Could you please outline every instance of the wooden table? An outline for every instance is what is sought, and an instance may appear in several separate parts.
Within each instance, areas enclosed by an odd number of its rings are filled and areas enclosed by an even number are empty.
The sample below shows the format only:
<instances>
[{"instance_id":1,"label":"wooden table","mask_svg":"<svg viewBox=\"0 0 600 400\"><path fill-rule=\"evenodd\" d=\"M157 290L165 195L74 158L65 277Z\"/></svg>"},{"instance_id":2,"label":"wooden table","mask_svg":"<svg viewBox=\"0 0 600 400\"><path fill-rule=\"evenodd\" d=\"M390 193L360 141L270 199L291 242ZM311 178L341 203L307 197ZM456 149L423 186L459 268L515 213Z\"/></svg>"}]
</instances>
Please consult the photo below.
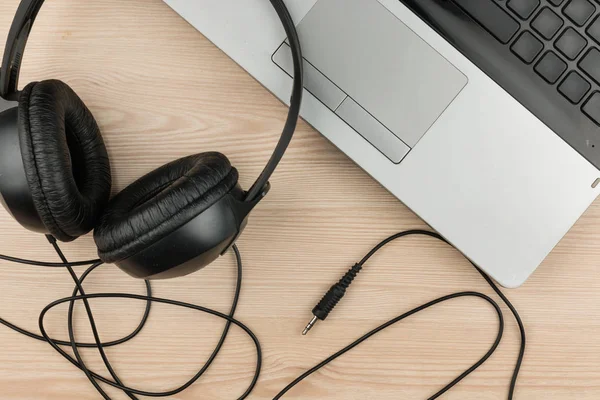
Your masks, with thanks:
<instances>
[{"instance_id":1,"label":"wooden table","mask_svg":"<svg viewBox=\"0 0 600 400\"><path fill-rule=\"evenodd\" d=\"M290 149L272 181L273 190L256 211L239 244L245 264L244 286L238 316L259 335L264 352L262 376L251 399L270 399L293 378L376 325L436 297L460 290L492 291L457 251L423 237L397 242L374 257L338 309L306 337L299 335L316 301L342 273L385 236L409 228L422 228L426 225L311 128L302 122ZM287 108L159 0L47 1L35 26L25 58L21 86L33 80L56 78L68 82L92 109L103 132L111 158L115 193L138 177L168 161L193 152L212 150L224 152L241 172L241 183L247 187L263 166L279 134ZM596 202L522 288L506 292L520 311L527 326L529 342L516 399L600 399L600 226L600 202ZM485 302L463 298L424 312L390 329L319 372L284 398L295 399L426 399L480 357L492 343L497 327L496 316ZM165 390L185 382L210 354L223 326L222 320L157 304L146 329L136 340L107 351L127 384L146 389ZM55 353L47 344L31 340L2 327L0 331L0 399L99 399L84 375ZM70 295L73 286L66 271L1 263L0 316L36 331L39 311L52 300ZM250 340L234 328L218 360L202 380L174 399L235 399L246 388L254 367L255 354ZM156 295L195 303L226 311L231 303L235 274L233 258L230 254L194 276L154 284ZM508 313L505 339L491 360L443 398L466 400L505 399L518 348L518 329ZM20 228L4 210L0 210L0 253L46 260L57 260L45 239ZM115 339L134 329L144 307L138 301L95 301L93 305L104 340ZM143 293L143 284L107 265L85 283L89 292L125 291ZM96 255L90 235L63 247L70 259L87 259ZM0 37L5 37L19 0L5 0L0 3ZM65 307L49 315L48 324L51 335L66 337ZM89 330L80 308L77 312L78 338L90 340ZM104 373L97 353L84 350L85 360ZM125 399L124 394L109 390L114 399Z\"/></svg>"}]
</instances>

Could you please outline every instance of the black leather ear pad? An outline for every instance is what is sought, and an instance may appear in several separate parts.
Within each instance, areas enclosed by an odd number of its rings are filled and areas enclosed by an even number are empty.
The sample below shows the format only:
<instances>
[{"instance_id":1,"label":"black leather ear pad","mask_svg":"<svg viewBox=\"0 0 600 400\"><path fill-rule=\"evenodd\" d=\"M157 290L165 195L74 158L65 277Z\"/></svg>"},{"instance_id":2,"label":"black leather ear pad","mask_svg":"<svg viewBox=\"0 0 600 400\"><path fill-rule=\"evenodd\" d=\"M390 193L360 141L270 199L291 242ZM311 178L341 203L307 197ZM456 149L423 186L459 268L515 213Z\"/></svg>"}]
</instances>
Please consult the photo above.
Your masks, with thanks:
<instances>
[{"instance_id":1,"label":"black leather ear pad","mask_svg":"<svg viewBox=\"0 0 600 400\"><path fill-rule=\"evenodd\" d=\"M139 179L121 192L111 200L94 234L99 256L104 262L111 263L126 259L171 233L188 222L218 201L236 185L238 180L238 173L222 153L210 152L182 158L165 165Z\"/></svg>"},{"instance_id":2,"label":"black leather ear pad","mask_svg":"<svg viewBox=\"0 0 600 400\"><path fill-rule=\"evenodd\" d=\"M34 205L42 221L51 234L61 241L71 241L93 229L97 222L100 212L108 202L111 188L111 174L108 156L99 128L91 113L82 101L68 85L59 81L51 80L27 85L19 97L19 137L26 176L32 193Z\"/></svg>"}]
</instances>

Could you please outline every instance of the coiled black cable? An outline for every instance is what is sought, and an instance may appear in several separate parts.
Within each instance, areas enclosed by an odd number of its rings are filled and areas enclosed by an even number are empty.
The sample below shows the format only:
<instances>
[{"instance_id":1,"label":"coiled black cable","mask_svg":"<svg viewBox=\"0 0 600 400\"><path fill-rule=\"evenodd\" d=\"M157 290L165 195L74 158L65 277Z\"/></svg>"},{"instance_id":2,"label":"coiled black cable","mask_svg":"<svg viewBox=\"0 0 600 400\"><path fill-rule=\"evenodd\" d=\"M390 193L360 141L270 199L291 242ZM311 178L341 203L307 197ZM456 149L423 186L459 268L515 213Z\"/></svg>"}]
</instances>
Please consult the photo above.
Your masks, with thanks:
<instances>
[{"instance_id":1,"label":"coiled black cable","mask_svg":"<svg viewBox=\"0 0 600 400\"><path fill-rule=\"evenodd\" d=\"M226 314L204 307L178 301L153 297L150 281L145 281L146 291L146 296L123 293L86 294L83 288L83 283L90 274L103 264L98 260L72 263L67 260L55 239L50 236L46 236L63 263L49 263L4 256L0 256L1 259L28 265L55 268L59 267L66 268L76 286L71 296L54 301L44 308L39 317L40 335L17 326L5 320L0 318L0 324L28 337L48 343L63 357L85 373L93 386L105 400L111 399L98 383L101 382L121 390L131 399L137 399L136 395L152 397L163 397L172 396L183 391L200 379L213 362L224 344L232 323L247 333L256 346L257 358L255 371L251 381L245 392L238 398L241 400L247 398L257 383L260 372L262 359L260 344L258 339L250 329L234 318L242 287L242 258L236 245L232 247L235 256L237 268L236 286L230 313ZM124 343L132 339L141 332L148 320L153 302L161 303L196 310L216 316L227 321L222 333L220 339L212 353L199 371L184 384L172 390L164 392L151 392L128 387L122 382L113 368L104 350L106 348ZM146 307L140 323L134 331L123 338L108 342L101 342L91 307L88 300L93 298L132 299L146 302ZM69 303L68 318L68 325L69 341L52 338L47 334L44 324L45 315L53 308L63 303ZM94 343L85 343L77 342L73 325L74 304L78 301L83 301L95 341ZM81 357L80 348L96 348L112 378L109 379L89 369ZM93 264L78 278L72 267ZM70 346L74 353L75 357L67 353L61 346Z\"/></svg>"},{"instance_id":2,"label":"coiled black cable","mask_svg":"<svg viewBox=\"0 0 600 400\"><path fill-rule=\"evenodd\" d=\"M205 307L168 299L153 297L150 282L146 281L146 295L119 293L86 294L83 288L83 283L90 274L103 264L97 260L90 260L91 266L78 278L72 266L90 265L82 262L72 263L67 260L54 238L46 236L63 263L47 263L4 256L0 256L1 259L32 265L55 268L60 267L66 268L75 284L72 295L52 302L41 311L39 318L40 335L21 328L1 318L0 323L17 332L31 338L47 342L62 356L83 372L104 400L112 400L99 384L104 383L121 390L130 398L136 400L137 396L160 397L172 396L182 392L199 380L214 361L225 342L232 323L242 329L253 341L257 354L255 371L250 383L238 400L242 400L248 397L256 385L261 371L262 357L260 342L254 333L245 325L234 318L240 295L242 283L242 260L237 246L232 247L236 259L237 269L236 289L229 315ZM106 348L127 342L141 332L148 320L153 302L182 307L211 314L227 321L219 341L212 353L199 371L184 384L172 390L163 392L151 392L126 386L114 370L104 350ZM441 297L405 313L377 327L299 376L275 396L274 400L280 399L294 387L315 372L383 330L419 312L446 301L462 297L473 297L482 299L492 305L498 316L499 324L496 339L486 354L472 366L428 399L437 399L486 362L496 350L500 343L504 332L504 320L501 308L491 297L479 292L466 291ZM103 298L131 299L146 302L146 307L138 327L130 334L120 339L103 343L98 332L89 300ZM526 346L525 328L516 309L492 280L481 270L473 265L486 281L510 309L518 323L521 334L521 344L519 354L510 385L508 399L513 399L515 389ZM68 319L69 340L60 340L50 337L46 331L44 323L46 314L55 307L69 302ZM399 238L412 235L425 235L446 242L439 234L428 231L415 230L398 233L386 239L373 248L351 271L352 279L342 278L346 290L367 261L378 251L387 244ZM94 343L77 343L73 322L74 305L79 301L83 301L94 338ZM97 349L112 379L103 376L89 369L81 357L80 348L93 348ZM74 353L74 358L60 347L70 346ZM327 307L327 314L332 311L334 307ZM341 300L342 295L335 302Z\"/></svg>"}]
</instances>

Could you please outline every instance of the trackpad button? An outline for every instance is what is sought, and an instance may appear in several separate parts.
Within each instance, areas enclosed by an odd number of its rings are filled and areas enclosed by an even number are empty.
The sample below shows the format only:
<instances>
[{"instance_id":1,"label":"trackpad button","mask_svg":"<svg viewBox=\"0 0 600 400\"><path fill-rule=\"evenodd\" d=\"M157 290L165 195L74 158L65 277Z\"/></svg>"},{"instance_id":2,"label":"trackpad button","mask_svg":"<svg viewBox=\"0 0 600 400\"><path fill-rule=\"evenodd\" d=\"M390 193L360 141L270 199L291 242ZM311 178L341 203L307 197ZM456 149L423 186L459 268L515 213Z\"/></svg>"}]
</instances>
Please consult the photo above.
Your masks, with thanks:
<instances>
[{"instance_id":1,"label":"trackpad button","mask_svg":"<svg viewBox=\"0 0 600 400\"><path fill-rule=\"evenodd\" d=\"M464 75L376 0L319 0L297 27L303 48L304 58L390 131L411 147L415 145L469 81Z\"/></svg>"},{"instance_id":2,"label":"trackpad button","mask_svg":"<svg viewBox=\"0 0 600 400\"><path fill-rule=\"evenodd\" d=\"M399 164L411 149L405 144L395 135L379 122L352 99L347 97L337 110L336 113L368 142L375 147L395 164Z\"/></svg>"}]
</instances>

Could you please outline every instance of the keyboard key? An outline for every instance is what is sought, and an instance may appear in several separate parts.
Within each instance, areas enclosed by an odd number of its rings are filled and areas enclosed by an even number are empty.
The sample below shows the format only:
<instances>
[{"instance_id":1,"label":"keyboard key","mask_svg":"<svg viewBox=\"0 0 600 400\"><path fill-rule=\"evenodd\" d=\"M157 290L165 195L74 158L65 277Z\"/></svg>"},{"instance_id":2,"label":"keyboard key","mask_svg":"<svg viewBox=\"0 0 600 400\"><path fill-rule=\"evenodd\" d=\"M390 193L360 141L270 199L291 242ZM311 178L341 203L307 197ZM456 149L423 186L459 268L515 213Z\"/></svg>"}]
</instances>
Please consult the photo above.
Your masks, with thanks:
<instances>
[{"instance_id":1,"label":"keyboard key","mask_svg":"<svg viewBox=\"0 0 600 400\"><path fill-rule=\"evenodd\" d=\"M562 4L564 0L549 0L550 3L556 6L560 6Z\"/></svg>"},{"instance_id":2,"label":"keyboard key","mask_svg":"<svg viewBox=\"0 0 600 400\"><path fill-rule=\"evenodd\" d=\"M565 96L568 100L575 104L579 103L583 98L587 92L591 89L591 86L581 75L574 71L571 71L559 86L558 88L559 92Z\"/></svg>"},{"instance_id":3,"label":"keyboard key","mask_svg":"<svg viewBox=\"0 0 600 400\"><path fill-rule=\"evenodd\" d=\"M582 111L591 119L597 124L600 125L600 92L596 91L586 102L582 107Z\"/></svg>"},{"instance_id":4,"label":"keyboard key","mask_svg":"<svg viewBox=\"0 0 600 400\"><path fill-rule=\"evenodd\" d=\"M556 13L546 6L534 19L531 24L532 28L537 32L544 38L548 40L552 39L556 34L562 26L564 22Z\"/></svg>"},{"instance_id":5,"label":"keyboard key","mask_svg":"<svg viewBox=\"0 0 600 400\"><path fill-rule=\"evenodd\" d=\"M567 68L567 64L563 61L552 51L549 51L544 54L540 60L536 65L534 69L541 77L549 83L553 85L557 81Z\"/></svg>"},{"instance_id":6,"label":"keyboard key","mask_svg":"<svg viewBox=\"0 0 600 400\"><path fill-rule=\"evenodd\" d=\"M505 44L508 43L520 28L520 24L498 5L491 0L454 0L454 2L483 27L491 33L496 39Z\"/></svg>"},{"instance_id":7,"label":"keyboard key","mask_svg":"<svg viewBox=\"0 0 600 400\"><path fill-rule=\"evenodd\" d=\"M516 14L523 19L528 19L537 8L540 4L540 0L509 0L507 4L508 8L512 10Z\"/></svg>"},{"instance_id":8,"label":"keyboard key","mask_svg":"<svg viewBox=\"0 0 600 400\"><path fill-rule=\"evenodd\" d=\"M520 59L529 64L536 58L543 49L543 44L533 35L529 31L524 31L513 44L511 47L511 49Z\"/></svg>"},{"instance_id":9,"label":"keyboard key","mask_svg":"<svg viewBox=\"0 0 600 400\"><path fill-rule=\"evenodd\" d=\"M600 84L600 51L595 48L591 48L584 56L579 63L579 67L588 75L595 81Z\"/></svg>"},{"instance_id":10,"label":"keyboard key","mask_svg":"<svg viewBox=\"0 0 600 400\"><path fill-rule=\"evenodd\" d=\"M564 55L571 60L575 60L587 45L587 40L583 37L576 31L574 29L569 27L563 32L555 44L556 48Z\"/></svg>"},{"instance_id":11,"label":"keyboard key","mask_svg":"<svg viewBox=\"0 0 600 400\"><path fill-rule=\"evenodd\" d=\"M587 30L588 35L594 40L599 43L600 43L600 16L598 16L590 25Z\"/></svg>"},{"instance_id":12,"label":"keyboard key","mask_svg":"<svg viewBox=\"0 0 600 400\"><path fill-rule=\"evenodd\" d=\"M593 14L595 11L595 6L587 0L571 0L564 9L564 14L576 24L582 27L586 22Z\"/></svg>"}]
</instances>

